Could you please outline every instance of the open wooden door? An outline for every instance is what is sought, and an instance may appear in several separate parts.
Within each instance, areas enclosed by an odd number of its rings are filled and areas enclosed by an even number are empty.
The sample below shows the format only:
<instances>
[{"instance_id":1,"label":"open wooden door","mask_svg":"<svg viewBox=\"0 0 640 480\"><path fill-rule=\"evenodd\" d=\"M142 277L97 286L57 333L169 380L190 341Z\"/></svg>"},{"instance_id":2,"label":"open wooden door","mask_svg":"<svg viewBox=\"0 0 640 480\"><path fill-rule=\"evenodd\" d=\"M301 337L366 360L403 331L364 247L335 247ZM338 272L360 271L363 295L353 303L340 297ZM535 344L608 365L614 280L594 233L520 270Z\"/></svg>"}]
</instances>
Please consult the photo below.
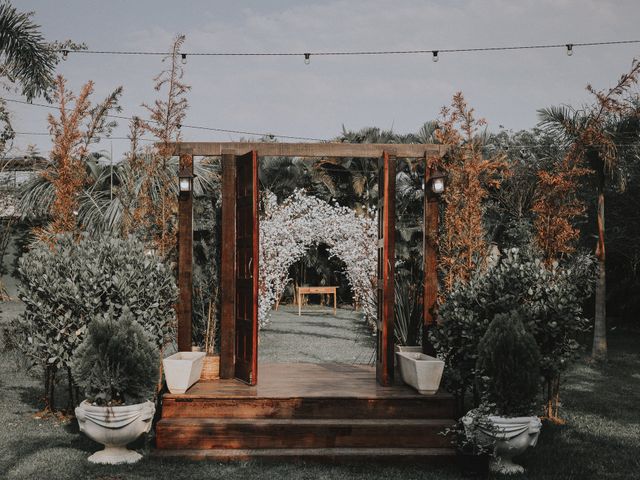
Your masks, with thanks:
<instances>
[{"instance_id":1,"label":"open wooden door","mask_svg":"<svg viewBox=\"0 0 640 480\"><path fill-rule=\"evenodd\" d=\"M258 283L259 235L258 212L258 160L256 151L252 151L236 158L236 239L235 278L236 290L235 313L235 377L251 385L255 385L257 381L258 302Z\"/></svg>"},{"instance_id":2,"label":"open wooden door","mask_svg":"<svg viewBox=\"0 0 640 480\"><path fill-rule=\"evenodd\" d=\"M378 163L379 171L379 178L378 189L379 193L378 208L378 254L377 277L377 341L376 376L379 383L384 386L392 385L393 379L394 353L394 274L395 252L395 186L396 158L384 152Z\"/></svg>"}]
</instances>

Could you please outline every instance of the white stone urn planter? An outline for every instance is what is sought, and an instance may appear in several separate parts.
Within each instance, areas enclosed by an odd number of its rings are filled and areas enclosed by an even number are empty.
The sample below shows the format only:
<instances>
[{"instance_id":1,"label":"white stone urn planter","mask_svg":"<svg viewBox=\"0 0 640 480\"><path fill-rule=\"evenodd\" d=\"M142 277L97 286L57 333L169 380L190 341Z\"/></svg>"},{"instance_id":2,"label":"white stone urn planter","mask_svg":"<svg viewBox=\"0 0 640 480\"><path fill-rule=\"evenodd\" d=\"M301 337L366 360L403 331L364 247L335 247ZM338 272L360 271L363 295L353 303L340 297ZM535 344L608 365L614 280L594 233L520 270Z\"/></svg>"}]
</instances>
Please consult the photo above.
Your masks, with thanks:
<instances>
[{"instance_id":1,"label":"white stone urn planter","mask_svg":"<svg viewBox=\"0 0 640 480\"><path fill-rule=\"evenodd\" d=\"M396 354L401 375L403 381L417 390L420 394L427 395L432 395L436 393L439 387L444 367L444 362L434 357L418 352L396 352Z\"/></svg>"},{"instance_id":2,"label":"white stone urn planter","mask_svg":"<svg viewBox=\"0 0 640 480\"><path fill-rule=\"evenodd\" d=\"M150 431L155 410L155 405L150 401L138 404L106 407L93 405L85 400L74 410L79 424L80 430L93 440L104 445L104 449L93 454L87 459L93 463L108 464L133 463L141 459L142 455L132 450L127 449L126 445L134 441L142 434Z\"/></svg>"},{"instance_id":3,"label":"white stone urn planter","mask_svg":"<svg viewBox=\"0 0 640 480\"><path fill-rule=\"evenodd\" d=\"M524 473L524 467L514 462L512 458L520 455L529 447L534 447L538 439L542 424L538 416L522 417L487 416L488 425L484 425L480 422L475 426L479 437L477 440L486 444L494 444L495 456L490 463L491 472L506 474ZM472 435L472 424L477 417L474 413L470 413L461 419L468 436Z\"/></svg>"},{"instance_id":4,"label":"white stone urn planter","mask_svg":"<svg viewBox=\"0 0 640 480\"><path fill-rule=\"evenodd\" d=\"M206 352L178 352L164 359L163 362L164 373L168 389L173 394L183 394L194 384L200 379Z\"/></svg>"}]
</instances>

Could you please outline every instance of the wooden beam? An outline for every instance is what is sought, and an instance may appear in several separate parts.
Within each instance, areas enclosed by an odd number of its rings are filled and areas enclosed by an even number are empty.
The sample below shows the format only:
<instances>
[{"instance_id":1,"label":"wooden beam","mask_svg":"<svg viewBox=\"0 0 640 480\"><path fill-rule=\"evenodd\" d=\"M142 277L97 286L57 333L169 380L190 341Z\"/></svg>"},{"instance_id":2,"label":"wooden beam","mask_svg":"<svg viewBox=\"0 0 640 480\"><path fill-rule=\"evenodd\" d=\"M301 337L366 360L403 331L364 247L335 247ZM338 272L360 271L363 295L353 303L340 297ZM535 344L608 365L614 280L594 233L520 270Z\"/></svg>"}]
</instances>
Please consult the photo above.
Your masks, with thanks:
<instances>
[{"instance_id":1,"label":"wooden beam","mask_svg":"<svg viewBox=\"0 0 640 480\"><path fill-rule=\"evenodd\" d=\"M434 144L361 144L339 143L282 143L260 142L180 142L174 144L174 153L178 156L181 152L188 151L197 156L220 156L225 152L241 155L245 154L252 150L257 150L260 156L311 157L346 157L377 158L381 157L384 151L398 158L423 158L427 156L442 156L446 150L446 146Z\"/></svg>"},{"instance_id":2,"label":"wooden beam","mask_svg":"<svg viewBox=\"0 0 640 480\"><path fill-rule=\"evenodd\" d=\"M192 217L193 205L192 192L179 192L178 197L178 276L179 298L177 306L177 318L178 322L177 335L178 351L191 351L192 343L192 273L193 269L192 264L193 238ZM179 162L179 171L190 171L193 175L193 157L189 154L181 154Z\"/></svg>"},{"instance_id":3,"label":"wooden beam","mask_svg":"<svg viewBox=\"0 0 640 480\"><path fill-rule=\"evenodd\" d=\"M234 154L225 152L222 156L222 239L221 246L222 250L221 285L221 311L220 334L220 379L235 378L235 327L236 277L235 273L236 239L236 158Z\"/></svg>"}]
</instances>

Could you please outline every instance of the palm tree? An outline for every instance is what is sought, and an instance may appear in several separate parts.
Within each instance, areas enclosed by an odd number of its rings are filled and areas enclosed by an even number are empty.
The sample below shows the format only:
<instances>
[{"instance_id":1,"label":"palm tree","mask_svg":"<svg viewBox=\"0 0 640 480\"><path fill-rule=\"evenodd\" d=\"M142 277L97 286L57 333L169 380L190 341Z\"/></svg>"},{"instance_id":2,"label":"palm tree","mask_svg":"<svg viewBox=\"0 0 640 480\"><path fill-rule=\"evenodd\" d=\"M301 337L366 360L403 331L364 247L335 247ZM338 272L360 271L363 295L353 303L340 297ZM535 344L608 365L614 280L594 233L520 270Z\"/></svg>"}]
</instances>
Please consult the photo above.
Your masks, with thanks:
<instances>
[{"instance_id":1,"label":"palm tree","mask_svg":"<svg viewBox=\"0 0 640 480\"><path fill-rule=\"evenodd\" d=\"M58 55L52 45L46 42L39 30L40 26L32 21L33 12L18 12L9 2L1 2L0 7L0 62L2 67L0 75L9 79L12 83L17 82L22 88L22 94L29 100L37 96L46 95L53 83L55 67L58 62Z\"/></svg>"},{"instance_id":2,"label":"palm tree","mask_svg":"<svg viewBox=\"0 0 640 480\"><path fill-rule=\"evenodd\" d=\"M567 157L570 162L590 168L594 172L596 188L596 210L598 237L595 253L598 261L598 273L596 282L594 332L592 355L593 359L599 361L606 360L607 354L606 319L605 208L605 189L609 179L623 180L624 162L630 147L637 148L640 131L639 125L640 107L636 96L629 96L628 92L632 85L636 84L640 75L640 62L634 59L630 71L622 76L614 87L604 92L596 91L589 85L586 89L595 96L595 103L578 109L569 106L553 107L539 111L540 123L542 128L557 135L567 143Z\"/></svg>"},{"instance_id":3,"label":"palm tree","mask_svg":"<svg viewBox=\"0 0 640 480\"><path fill-rule=\"evenodd\" d=\"M134 207L127 202L136 202L141 193L141 187L146 180L150 184L149 193L152 202L159 201L162 187L165 183L170 185L171 192L177 196L178 162L176 157L172 157L168 160L165 171L152 171L152 177L146 178L147 172L131 168L130 162L125 161L109 166L105 152L95 152L83 159L87 175L87 185L80 193L77 212L78 222L85 231L96 234L109 233L116 235L121 234L125 209ZM36 175L21 187L20 198L21 211L24 217L44 218L48 215L55 195L54 186L45 176ZM219 182L218 165L196 161L194 165L194 196L199 197L215 190ZM154 161L147 155L142 155L140 160L148 162Z\"/></svg>"}]
</instances>

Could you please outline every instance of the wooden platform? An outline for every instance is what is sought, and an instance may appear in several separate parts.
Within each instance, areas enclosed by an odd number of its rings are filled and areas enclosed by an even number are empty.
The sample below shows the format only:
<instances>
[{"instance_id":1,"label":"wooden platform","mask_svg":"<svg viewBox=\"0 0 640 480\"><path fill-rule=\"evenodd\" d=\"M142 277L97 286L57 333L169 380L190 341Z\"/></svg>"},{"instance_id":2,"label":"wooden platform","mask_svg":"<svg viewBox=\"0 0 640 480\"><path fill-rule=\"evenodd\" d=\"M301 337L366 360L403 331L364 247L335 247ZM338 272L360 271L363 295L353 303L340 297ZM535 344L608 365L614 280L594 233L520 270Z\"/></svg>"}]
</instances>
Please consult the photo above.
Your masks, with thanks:
<instances>
[{"instance_id":1,"label":"wooden platform","mask_svg":"<svg viewBox=\"0 0 640 480\"><path fill-rule=\"evenodd\" d=\"M163 455L220 460L272 459L337 460L422 460L430 463L453 457L449 440L440 433L454 422L454 403L450 395L439 393L433 396L423 396L401 384L383 388L375 381L375 368L367 366L327 364L260 364L258 386L250 387L236 380L223 380L197 383L184 395L166 394L163 398L162 418L155 429L158 452Z\"/></svg>"}]
</instances>

